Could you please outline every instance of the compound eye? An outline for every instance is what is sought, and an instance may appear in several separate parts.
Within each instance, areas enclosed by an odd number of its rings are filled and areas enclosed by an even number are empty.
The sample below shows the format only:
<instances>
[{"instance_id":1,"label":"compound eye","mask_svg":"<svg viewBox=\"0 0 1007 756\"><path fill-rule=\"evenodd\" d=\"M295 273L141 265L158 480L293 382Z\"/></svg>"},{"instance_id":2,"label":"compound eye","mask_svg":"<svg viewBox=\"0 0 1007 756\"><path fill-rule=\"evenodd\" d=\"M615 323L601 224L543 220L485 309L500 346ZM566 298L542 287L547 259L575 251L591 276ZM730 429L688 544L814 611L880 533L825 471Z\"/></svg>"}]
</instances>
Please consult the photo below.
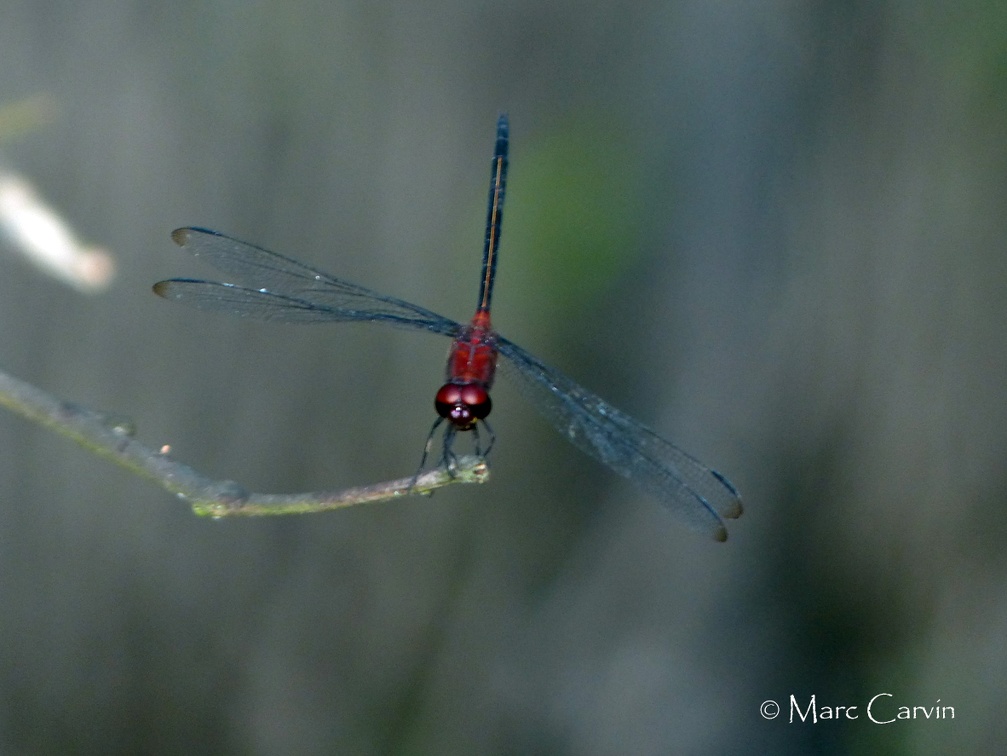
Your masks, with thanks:
<instances>
[{"instance_id":1,"label":"compound eye","mask_svg":"<svg viewBox=\"0 0 1007 756\"><path fill-rule=\"evenodd\" d=\"M461 394L461 403L467 407L472 416L476 419L484 419L489 415L492 408L492 403L489 395L485 388L474 384L463 387Z\"/></svg>"},{"instance_id":2,"label":"compound eye","mask_svg":"<svg viewBox=\"0 0 1007 756\"><path fill-rule=\"evenodd\" d=\"M462 387L455 384L446 384L437 391L434 403L438 415L449 420L453 409L461 404Z\"/></svg>"},{"instance_id":3,"label":"compound eye","mask_svg":"<svg viewBox=\"0 0 1007 756\"><path fill-rule=\"evenodd\" d=\"M492 406L488 393L485 388L476 384L456 384L448 383L441 387L435 397L435 408L439 416L448 420L460 430L467 430L472 428L476 420L483 419L488 416Z\"/></svg>"}]
</instances>

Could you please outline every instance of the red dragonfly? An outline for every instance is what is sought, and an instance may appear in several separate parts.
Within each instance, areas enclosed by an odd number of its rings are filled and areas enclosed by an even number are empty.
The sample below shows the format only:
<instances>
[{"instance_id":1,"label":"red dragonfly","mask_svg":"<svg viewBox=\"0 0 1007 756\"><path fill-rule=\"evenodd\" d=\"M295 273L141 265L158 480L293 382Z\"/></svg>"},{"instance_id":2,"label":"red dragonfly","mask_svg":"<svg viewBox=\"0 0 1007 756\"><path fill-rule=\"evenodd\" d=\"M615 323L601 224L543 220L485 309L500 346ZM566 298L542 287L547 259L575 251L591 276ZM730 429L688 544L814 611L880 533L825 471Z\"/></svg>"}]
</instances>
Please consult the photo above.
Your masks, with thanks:
<instances>
[{"instance_id":1,"label":"red dragonfly","mask_svg":"<svg viewBox=\"0 0 1007 756\"><path fill-rule=\"evenodd\" d=\"M725 476L708 467L498 333L491 326L490 309L499 244L508 162L509 125L506 115L499 116L491 173L488 214L478 306L467 326L400 299L382 295L317 270L289 258L204 228L182 228L171 233L174 242L229 276L238 283L185 279L163 280L152 287L157 295L201 308L270 321L301 323L364 321L433 332L452 338L445 381L434 398L438 416L428 438L427 451L437 427L447 420L442 459L449 468L454 458L450 445L457 432L474 431L477 454L479 450L478 429L482 424L494 439L486 420L492 407L489 392L493 384L498 356L502 355L516 369L512 371L539 412L570 442L639 486L695 528L723 542L728 535L722 519L739 517L743 511L739 494Z\"/></svg>"}]
</instances>

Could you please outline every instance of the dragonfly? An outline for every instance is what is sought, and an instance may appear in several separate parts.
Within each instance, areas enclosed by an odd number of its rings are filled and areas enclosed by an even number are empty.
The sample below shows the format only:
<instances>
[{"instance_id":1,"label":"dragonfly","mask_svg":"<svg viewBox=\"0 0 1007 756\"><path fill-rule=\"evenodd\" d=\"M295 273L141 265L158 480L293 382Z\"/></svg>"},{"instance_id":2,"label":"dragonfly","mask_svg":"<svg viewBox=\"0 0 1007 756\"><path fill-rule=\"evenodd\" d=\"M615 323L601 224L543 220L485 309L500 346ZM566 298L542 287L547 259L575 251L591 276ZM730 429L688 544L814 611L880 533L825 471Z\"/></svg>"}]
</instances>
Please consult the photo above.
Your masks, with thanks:
<instances>
[{"instance_id":1,"label":"dragonfly","mask_svg":"<svg viewBox=\"0 0 1007 756\"><path fill-rule=\"evenodd\" d=\"M497 332L491 324L490 311L499 247L508 164L509 122L505 114L497 122L478 303L472 321L463 324L406 301L378 293L323 272L285 256L202 227L177 228L171 235L175 243L232 279L226 282L179 278L162 281L152 287L157 295L205 310L222 312L267 321L293 323L368 322L435 333L451 339L445 382L434 396L437 418L428 437L423 462L439 424L446 423L442 460L445 465L452 461L451 444L457 432L474 432L478 451L478 429L485 426L493 444L493 433L486 420L492 408L490 394L500 356L514 369L501 372L514 377L535 408L573 445L631 481L694 529L722 542L728 537L724 521L742 515L740 494L728 479Z\"/></svg>"}]
</instances>

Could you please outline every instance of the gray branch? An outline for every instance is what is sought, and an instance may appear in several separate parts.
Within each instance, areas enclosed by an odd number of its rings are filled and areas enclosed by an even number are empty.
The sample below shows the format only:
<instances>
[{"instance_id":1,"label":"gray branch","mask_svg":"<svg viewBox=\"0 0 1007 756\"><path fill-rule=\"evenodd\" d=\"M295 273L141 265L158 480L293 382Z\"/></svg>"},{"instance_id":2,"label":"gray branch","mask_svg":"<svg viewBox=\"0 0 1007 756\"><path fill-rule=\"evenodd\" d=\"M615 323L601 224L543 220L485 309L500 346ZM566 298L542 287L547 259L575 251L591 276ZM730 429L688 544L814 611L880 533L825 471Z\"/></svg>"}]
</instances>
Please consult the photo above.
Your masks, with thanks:
<instances>
[{"instance_id":1,"label":"gray branch","mask_svg":"<svg viewBox=\"0 0 1007 756\"><path fill-rule=\"evenodd\" d=\"M60 400L29 384L0 372L0 405L38 424L51 429L93 452L157 484L182 499L189 501L196 515L216 517L303 514L389 500L412 494L428 494L439 488L456 483L484 483L490 478L486 460L473 456L460 457L451 472L442 467L422 473L418 476L337 491L285 494L263 494L250 492L234 481L212 479L171 458L169 446L154 450L134 439L132 423L123 417L94 411L76 404Z\"/></svg>"}]
</instances>

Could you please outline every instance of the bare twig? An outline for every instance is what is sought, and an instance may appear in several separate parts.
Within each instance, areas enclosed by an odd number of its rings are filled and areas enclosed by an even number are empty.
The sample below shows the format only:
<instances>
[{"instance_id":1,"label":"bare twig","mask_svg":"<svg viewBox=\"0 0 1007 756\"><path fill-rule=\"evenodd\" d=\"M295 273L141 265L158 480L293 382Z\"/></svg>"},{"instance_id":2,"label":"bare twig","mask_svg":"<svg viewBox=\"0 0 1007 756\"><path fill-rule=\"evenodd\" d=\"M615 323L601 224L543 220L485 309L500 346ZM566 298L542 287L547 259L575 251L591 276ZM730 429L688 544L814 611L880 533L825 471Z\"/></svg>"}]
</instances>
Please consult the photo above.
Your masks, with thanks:
<instances>
[{"instance_id":1,"label":"bare twig","mask_svg":"<svg viewBox=\"0 0 1007 756\"><path fill-rule=\"evenodd\" d=\"M131 423L120 416L101 413L58 399L27 383L0 372L0 405L30 420L55 431L93 452L157 483L170 492L190 502L195 514L214 517L278 515L310 513L399 498L409 494L428 494L437 489L455 483L483 483L489 479L489 467L483 459L472 456L461 457L452 471L440 468L412 477L339 491L290 494L261 494L249 492L234 481L212 479L171 458L169 446L154 450L135 440Z\"/></svg>"}]
</instances>

